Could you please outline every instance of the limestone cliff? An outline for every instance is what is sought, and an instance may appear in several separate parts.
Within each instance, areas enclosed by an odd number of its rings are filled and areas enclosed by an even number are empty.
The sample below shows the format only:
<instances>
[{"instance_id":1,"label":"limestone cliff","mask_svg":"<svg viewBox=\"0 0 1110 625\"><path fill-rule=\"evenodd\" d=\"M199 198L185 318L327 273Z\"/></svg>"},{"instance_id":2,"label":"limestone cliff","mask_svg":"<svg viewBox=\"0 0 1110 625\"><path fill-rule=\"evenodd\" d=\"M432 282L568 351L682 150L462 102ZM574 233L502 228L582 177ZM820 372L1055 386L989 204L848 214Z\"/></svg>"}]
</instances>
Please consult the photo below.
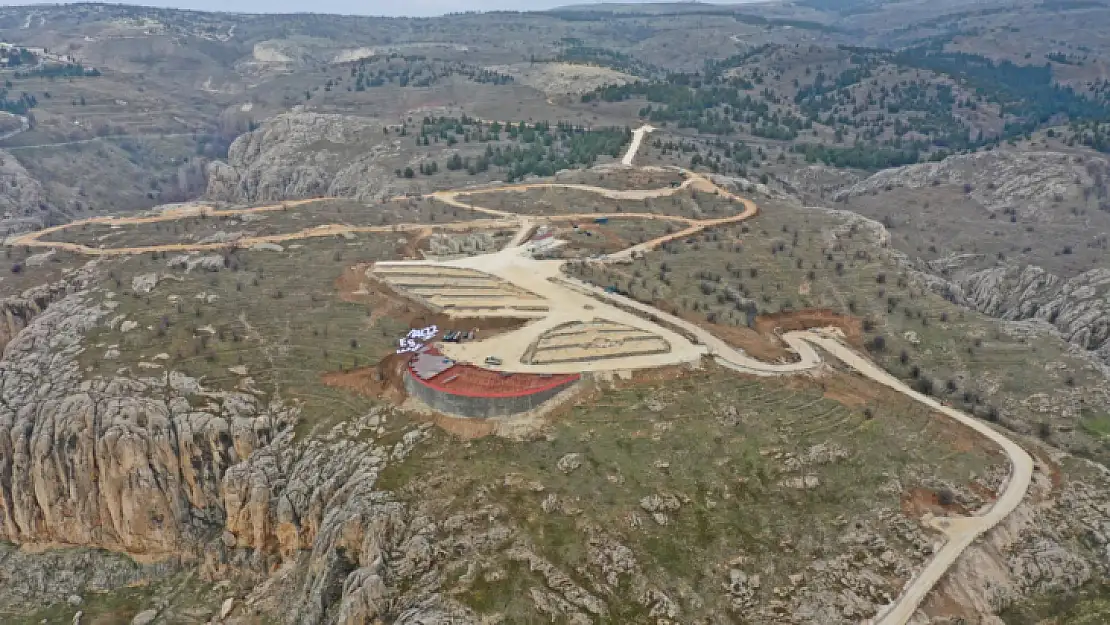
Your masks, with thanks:
<instances>
[{"instance_id":1,"label":"limestone cliff","mask_svg":"<svg viewBox=\"0 0 1110 625\"><path fill-rule=\"evenodd\" d=\"M1053 324L1068 341L1097 355L1103 362L1110 364L1110 269L1102 268L1089 270L1067 280L1035 266L1017 267L1007 266L984 270L952 278L957 289L945 289L952 299L990 315L1009 320L1040 319Z\"/></svg>"},{"instance_id":2,"label":"limestone cliff","mask_svg":"<svg viewBox=\"0 0 1110 625\"><path fill-rule=\"evenodd\" d=\"M235 202L253 202L324 196L352 197L364 201L373 201L393 195L393 167L382 163L385 158L398 152L399 140L381 130L386 122L372 118L303 112L290 112L267 120L260 128L242 135L231 144L226 162L216 162L209 165L207 196L213 199Z\"/></svg>"},{"instance_id":3,"label":"limestone cliff","mask_svg":"<svg viewBox=\"0 0 1110 625\"><path fill-rule=\"evenodd\" d=\"M105 304L90 304L88 291L65 296L40 314L8 344L0 365L0 539L16 543L43 543L97 546L142 555L197 553L213 523L222 522L220 483L227 468L241 461L294 418L288 410L272 410L246 393L203 393L192 380L175 374L143 379L82 380L76 358L82 350L81 339L109 310ZM199 395L209 400L207 409L195 409L186 397Z\"/></svg>"},{"instance_id":4,"label":"limestone cliff","mask_svg":"<svg viewBox=\"0 0 1110 625\"><path fill-rule=\"evenodd\" d=\"M1092 194L1087 189L1102 188L1106 181L1106 171L1110 164L1106 159L1093 153L1081 155L1050 151L995 150L952 156L940 161L886 169L837 191L831 196L834 201L886 191L896 188L925 189L940 185L963 185L971 199L990 212L1000 212L1011 208L1023 219L1052 219L1053 206Z\"/></svg>"},{"instance_id":5,"label":"limestone cliff","mask_svg":"<svg viewBox=\"0 0 1110 625\"><path fill-rule=\"evenodd\" d=\"M10 152L0 150L0 189L4 189L0 196L0 236L15 232L25 231L44 224L55 210L48 198L42 184L32 176Z\"/></svg>"},{"instance_id":6,"label":"limestone cliff","mask_svg":"<svg viewBox=\"0 0 1110 625\"><path fill-rule=\"evenodd\" d=\"M89 281L90 272L96 266L95 262L54 283L34 287L25 291L18 296L5 298L0 298L0 354L8 343L38 315L44 311L50 304L67 295L85 288Z\"/></svg>"},{"instance_id":7,"label":"limestone cliff","mask_svg":"<svg viewBox=\"0 0 1110 625\"><path fill-rule=\"evenodd\" d=\"M842 187L831 194L831 198L886 224L916 224L901 203L886 204L884 194L907 189L928 193L928 188L961 184L958 205L942 200L912 210L933 211L934 219L961 224L986 240L1005 232L1011 237L1011 250L999 247L996 253L950 250L946 256L928 261L918 258L929 233L913 231L901 248L916 269L927 275L932 287L953 302L1005 320L1039 319L1051 323L1069 341L1110 365L1110 273L1105 264L1106 229L1110 223L1110 163L1100 154L1002 149L948 157L942 161L887 169L852 184L844 175ZM801 169L796 181L816 194L829 189L821 183L833 178L824 168ZM1040 262L1020 259L1018 244L1039 255ZM1073 249L1094 264L1067 263ZM998 231L999 221L1011 230ZM976 225L975 217L988 216Z\"/></svg>"}]
</instances>

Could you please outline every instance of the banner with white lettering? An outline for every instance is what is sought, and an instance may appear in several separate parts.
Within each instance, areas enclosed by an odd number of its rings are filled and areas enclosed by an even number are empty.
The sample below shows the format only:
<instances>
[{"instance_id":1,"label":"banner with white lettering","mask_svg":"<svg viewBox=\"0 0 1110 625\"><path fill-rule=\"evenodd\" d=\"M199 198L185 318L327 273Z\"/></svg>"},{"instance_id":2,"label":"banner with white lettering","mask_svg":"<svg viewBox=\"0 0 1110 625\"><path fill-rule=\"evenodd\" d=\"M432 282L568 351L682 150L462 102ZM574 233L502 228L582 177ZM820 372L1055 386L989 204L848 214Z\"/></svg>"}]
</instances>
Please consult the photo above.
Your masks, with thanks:
<instances>
[{"instance_id":1,"label":"banner with white lettering","mask_svg":"<svg viewBox=\"0 0 1110 625\"><path fill-rule=\"evenodd\" d=\"M399 346L396 353L401 354L419 351L427 341L435 337L438 333L438 328L435 324L422 328L411 329L406 336L399 339Z\"/></svg>"}]
</instances>

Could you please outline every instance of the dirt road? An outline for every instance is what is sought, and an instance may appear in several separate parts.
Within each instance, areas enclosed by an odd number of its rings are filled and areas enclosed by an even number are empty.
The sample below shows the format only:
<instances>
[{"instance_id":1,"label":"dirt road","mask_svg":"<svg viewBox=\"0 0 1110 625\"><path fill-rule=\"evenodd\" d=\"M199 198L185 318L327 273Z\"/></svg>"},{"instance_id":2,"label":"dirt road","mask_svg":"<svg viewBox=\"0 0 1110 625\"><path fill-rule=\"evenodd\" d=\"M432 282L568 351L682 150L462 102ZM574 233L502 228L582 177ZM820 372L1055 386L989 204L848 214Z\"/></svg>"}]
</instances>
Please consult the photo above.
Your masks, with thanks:
<instances>
[{"instance_id":1,"label":"dirt road","mask_svg":"<svg viewBox=\"0 0 1110 625\"><path fill-rule=\"evenodd\" d=\"M696 337L721 365L746 373L758 375L779 375L809 370L820 364L820 357L812 346L817 346L867 378L905 395L953 419L997 444L1007 454L1011 467L1010 474L1004 489L990 507L974 516L932 519L931 526L946 535L947 541L926 565L908 582L900 596L870 621L870 625L903 625L909 621L930 592L973 542L1008 516L1023 500L1032 480L1033 460L1025 450L1001 433L975 418L914 390L872 362L847 347L836 338L836 330L787 332L782 338L801 358L796 363L774 364L755 360L699 327L648 305L578 282L580 286L590 289L599 297L620 301L624 306L633 307L680 328Z\"/></svg>"},{"instance_id":2,"label":"dirt road","mask_svg":"<svg viewBox=\"0 0 1110 625\"><path fill-rule=\"evenodd\" d=\"M1004 435L972 416L944 405L932 398L915 391L870 361L847 348L829 334L816 332L796 332L787 334L816 345L868 378L903 394L954 419L963 425L972 429L1000 446L1010 460L1011 472L1004 490L989 508L974 516L933 520L933 527L947 535L948 540L923 569L912 578L896 601L885 609L871 621L874 625L901 625L908 622L933 587L939 582L969 545L1004 519L1022 502L1031 482L1034 462L1026 451Z\"/></svg>"},{"instance_id":3,"label":"dirt road","mask_svg":"<svg viewBox=\"0 0 1110 625\"><path fill-rule=\"evenodd\" d=\"M479 363L492 354L502 359L504 371L546 374L650 368L693 362L708 353L721 365L743 373L762 376L794 374L811 370L822 364L816 346L872 381L882 384L956 420L999 445L1008 457L1012 468L1004 490L989 508L974 516L936 519L930 524L948 539L921 571L911 579L900 596L870 622L874 625L901 625L908 622L928 594L970 545L1012 512L1022 501L1032 479L1033 460L1019 445L977 419L915 391L839 341L836 329L788 332L781 337L799 357L797 362L769 363L754 359L697 325L645 304L563 275L563 260L535 260L520 248L508 248L494 253L448 262L444 266L474 269L497 276L545 299L551 308L539 319L515 331L478 342L443 345L445 355L461 361ZM586 323L599 319L619 323L658 335L670 345L669 352L545 364L523 363L530 346L552 329L572 322ZM415 261L408 264L437 265L432 261Z\"/></svg>"},{"instance_id":4,"label":"dirt road","mask_svg":"<svg viewBox=\"0 0 1110 625\"><path fill-rule=\"evenodd\" d=\"M686 224L687 228L649 241L610 256L608 260L620 260L630 257L632 253L653 249L671 240L690 236L708 228L740 222L758 213L755 203L721 189L705 178L692 172L686 172L687 178L681 186L642 190L617 190L589 185L550 183L531 183L481 189L433 192L425 197L457 207L489 215L495 219L481 219L432 225L421 223L405 223L386 226L351 226L340 224L327 224L288 233L242 238L233 242L213 243L185 243L113 248L98 248L76 243L45 240L48 235L67 229L93 224L114 226L135 225L178 220L183 218L204 216L217 217L263 212L283 211L310 203L333 198L318 198L290 201L257 207L219 210L203 205L190 205L143 217L96 217L64 224L17 236L9 241L10 245L64 250L94 256L116 256L157 252L179 252L225 250L230 245L243 248L262 243L280 243L285 241L334 236L350 233L408 232L432 227L437 231L457 232L506 228L517 228L517 235L512 242L517 245L533 224L589 220L601 217L612 219L645 219L673 221ZM702 220L651 213L579 213L556 215L523 215L469 204L459 200L457 196L480 192L507 192L549 188L563 188L598 194L611 199L632 201L669 196L689 187L708 192L715 192L745 206L745 210L737 215L713 220Z\"/></svg>"},{"instance_id":5,"label":"dirt road","mask_svg":"<svg viewBox=\"0 0 1110 625\"><path fill-rule=\"evenodd\" d=\"M632 141L622 160L622 164L626 166L632 166L635 157L639 149L646 134L655 131L654 127L648 125L644 125L634 131Z\"/></svg>"}]
</instances>

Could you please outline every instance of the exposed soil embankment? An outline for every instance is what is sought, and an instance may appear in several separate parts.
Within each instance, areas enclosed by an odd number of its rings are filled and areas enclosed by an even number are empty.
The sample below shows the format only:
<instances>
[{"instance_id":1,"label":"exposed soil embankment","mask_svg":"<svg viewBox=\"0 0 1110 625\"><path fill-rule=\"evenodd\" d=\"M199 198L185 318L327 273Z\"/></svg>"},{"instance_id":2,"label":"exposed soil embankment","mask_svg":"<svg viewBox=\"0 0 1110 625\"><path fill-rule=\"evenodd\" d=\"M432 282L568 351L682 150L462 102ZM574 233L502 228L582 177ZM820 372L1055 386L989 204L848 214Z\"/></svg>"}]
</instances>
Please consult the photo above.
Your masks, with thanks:
<instances>
[{"instance_id":1,"label":"exposed soil embankment","mask_svg":"<svg viewBox=\"0 0 1110 625\"><path fill-rule=\"evenodd\" d=\"M769 363L798 361L798 355L789 349L777 336L776 329L781 333L791 331L830 327L837 327L843 331L847 342L856 347L862 346L862 323L860 319L836 313L826 309L808 309L757 316L751 327L720 324L708 321L704 315L688 311L680 311L668 302L656 301L651 304L661 310L666 310L708 331L733 347L742 350L751 357Z\"/></svg>"},{"instance_id":2,"label":"exposed soil embankment","mask_svg":"<svg viewBox=\"0 0 1110 625\"><path fill-rule=\"evenodd\" d=\"M796 311L775 313L756 317L753 326L755 331L763 335L770 336L775 334L776 329L781 332L798 331L828 327L837 327L844 333L845 341L854 347L861 347L863 339L862 326L862 319L837 313L827 309L803 309Z\"/></svg>"}]
</instances>

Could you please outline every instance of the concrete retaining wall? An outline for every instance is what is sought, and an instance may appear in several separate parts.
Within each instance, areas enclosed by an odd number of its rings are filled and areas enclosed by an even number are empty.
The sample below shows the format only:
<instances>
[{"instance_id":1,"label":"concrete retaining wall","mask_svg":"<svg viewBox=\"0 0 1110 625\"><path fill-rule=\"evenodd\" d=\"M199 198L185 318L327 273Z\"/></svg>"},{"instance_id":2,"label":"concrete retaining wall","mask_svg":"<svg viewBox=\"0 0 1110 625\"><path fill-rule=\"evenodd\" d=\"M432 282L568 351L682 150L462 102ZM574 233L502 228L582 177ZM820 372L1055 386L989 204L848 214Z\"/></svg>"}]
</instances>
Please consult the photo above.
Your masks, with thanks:
<instances>
[{"instance_id":1,"label":"concrete retaining wall","mask_svg":"<svg viewBox=\"0 0 1110 625\"><path fill-rule=\"evenodd\" d=\"M404 381L407 392L435 410L451 415L474 418L485 418L511 415L531 411L573 385L578 380L571 380L561 385L533 394L502 398L475 397L451 394L427 386L419 382L406 370Z\"/></svg>"}]
</instances>

